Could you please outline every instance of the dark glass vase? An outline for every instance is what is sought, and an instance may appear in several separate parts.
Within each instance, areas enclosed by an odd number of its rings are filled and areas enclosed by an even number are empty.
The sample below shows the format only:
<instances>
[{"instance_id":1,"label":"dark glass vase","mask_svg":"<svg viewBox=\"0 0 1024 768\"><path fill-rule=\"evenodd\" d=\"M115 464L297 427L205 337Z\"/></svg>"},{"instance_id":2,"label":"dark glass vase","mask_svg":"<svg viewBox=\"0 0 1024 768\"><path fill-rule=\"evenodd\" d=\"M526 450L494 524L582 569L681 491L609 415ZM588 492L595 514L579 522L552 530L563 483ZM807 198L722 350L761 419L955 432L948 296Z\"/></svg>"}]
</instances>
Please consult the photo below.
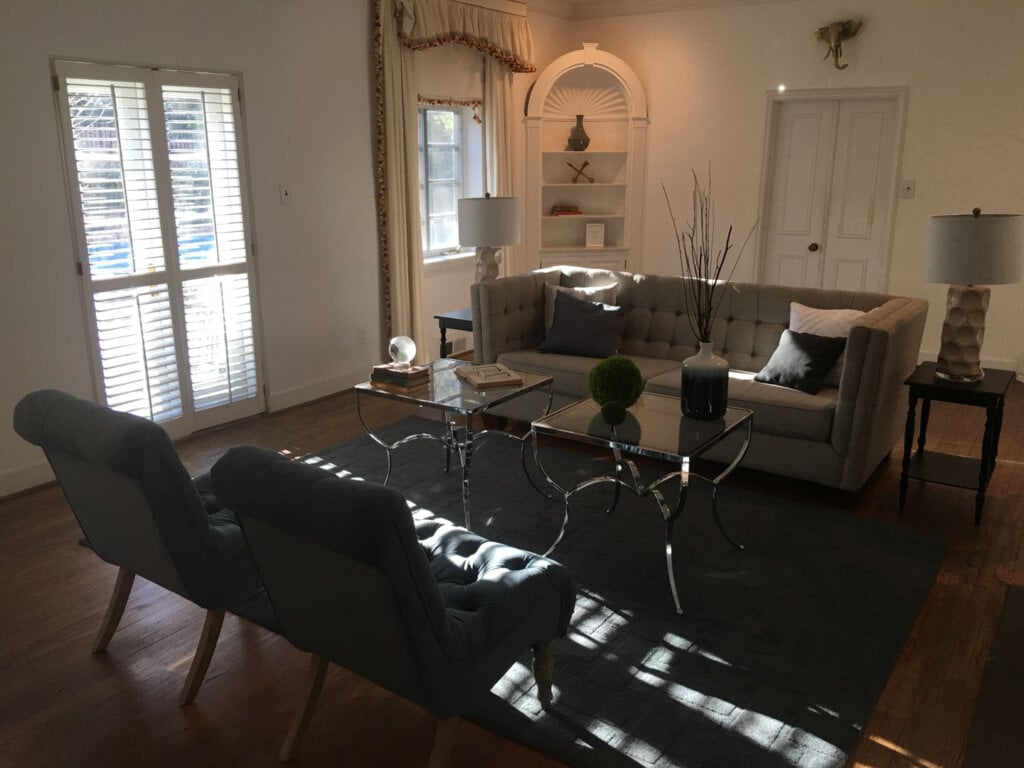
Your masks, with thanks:
<instances>
[{"instance_id":1,"label":"dark glass vase","mask_svg":"<svg viewBox=\"0 0 1024 768\"><path fill-rule=\"evenodd\" d=\"M685 417L708 420L721 418L725 414L728 403L728 380L729 366L726 360L714 354L711 342L701 342L699 352L683 361L681 381L681 411Z\"/></svg>"},{"instance_id":2,"label":"dark glass vase","mask_svg":"<svg viewBox=\"0 0 1024 768\"><path fill-rule=\"evenodd\" d=\"M590 140L583 127L583 115L576 115L576 125L571 129L568 140L569 149L575 151L581 151L586 149L589 144Z\"/></svg>"}]
</instances>

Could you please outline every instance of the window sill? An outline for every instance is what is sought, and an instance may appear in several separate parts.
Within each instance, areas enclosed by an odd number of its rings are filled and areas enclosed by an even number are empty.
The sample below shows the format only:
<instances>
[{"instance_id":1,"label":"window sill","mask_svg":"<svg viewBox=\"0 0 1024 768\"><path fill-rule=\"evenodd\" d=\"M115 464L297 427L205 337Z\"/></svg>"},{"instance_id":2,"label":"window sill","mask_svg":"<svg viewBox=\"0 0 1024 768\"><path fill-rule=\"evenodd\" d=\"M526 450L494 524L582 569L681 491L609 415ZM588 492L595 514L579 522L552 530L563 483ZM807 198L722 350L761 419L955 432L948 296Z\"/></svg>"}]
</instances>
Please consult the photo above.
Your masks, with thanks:
<instances>
[{"instance_id":1,"label":"window sill","mask_svg":"<svg viewBox=\"0 0 1024 768\"><path fill-rule=\"evenodd\" d=\"M470 269L475 268L475 250L466 250L459 253L441 256L424 256L424 274L428 275Z\"/></svg>"}]
</instances>

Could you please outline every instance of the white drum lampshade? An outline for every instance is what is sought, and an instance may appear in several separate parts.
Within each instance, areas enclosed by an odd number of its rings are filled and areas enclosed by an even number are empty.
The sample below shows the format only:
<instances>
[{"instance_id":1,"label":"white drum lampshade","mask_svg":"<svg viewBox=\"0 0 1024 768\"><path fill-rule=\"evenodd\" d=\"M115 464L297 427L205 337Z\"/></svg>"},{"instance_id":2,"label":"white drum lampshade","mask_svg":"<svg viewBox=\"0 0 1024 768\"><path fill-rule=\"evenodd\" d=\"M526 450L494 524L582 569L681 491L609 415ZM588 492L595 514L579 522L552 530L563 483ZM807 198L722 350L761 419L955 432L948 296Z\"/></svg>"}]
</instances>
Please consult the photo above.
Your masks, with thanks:
<instances>
[{"instance_id":1,"label":"white drum lampshade","mask_svg":"<svg viewBox=\"0 0 1024 768\"><path fill-rule=\"evenodd\" d=\"M459 241L461 245L476 246L476 282L494 279L498 276L501 259L500 247L519 243L520 236L518 199L511 197L492 197L488 195L483 198L463 198L458 200Z\"/></svg>"},{"instance_id":2,"label":"white drum lampshade","mask_svg":"<svg viewBox=\"0 0 1024 768\"><path fill-rule=\"evenodd\" d=\"M935 216L929 220L926 256L926 279L931 282L950 283L935 375L949 380L965 382L979 381L985 377L980 362L980 351L984 336L985 318L990 298L988 285L1020 282L1022 255L1024 251L1024 217L1013 214L984 214L977 207L972 214Z\"/></svg>"}]
</instances>

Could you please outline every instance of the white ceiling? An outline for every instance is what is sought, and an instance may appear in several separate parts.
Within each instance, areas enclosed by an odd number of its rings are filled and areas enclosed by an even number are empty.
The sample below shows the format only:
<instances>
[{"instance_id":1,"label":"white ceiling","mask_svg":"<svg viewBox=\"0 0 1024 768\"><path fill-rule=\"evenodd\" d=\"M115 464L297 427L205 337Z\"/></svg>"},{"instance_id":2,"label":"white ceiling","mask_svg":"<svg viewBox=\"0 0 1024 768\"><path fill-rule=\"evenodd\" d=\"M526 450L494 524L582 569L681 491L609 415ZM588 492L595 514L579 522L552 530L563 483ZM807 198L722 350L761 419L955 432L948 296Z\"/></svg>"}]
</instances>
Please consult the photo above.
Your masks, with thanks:
<instances>
[{"instance_id":1,"label":"white ceiling","mask_svg":"<svg viewBox=\"0 0 1024 768\"><path fill-rule=\"evenodd\" d=\"M793 0L526 0L529 9L568 19L584 19L663 12L670 11L758 4L773 2L789 2Z\"/></svg>"}]
</instances>

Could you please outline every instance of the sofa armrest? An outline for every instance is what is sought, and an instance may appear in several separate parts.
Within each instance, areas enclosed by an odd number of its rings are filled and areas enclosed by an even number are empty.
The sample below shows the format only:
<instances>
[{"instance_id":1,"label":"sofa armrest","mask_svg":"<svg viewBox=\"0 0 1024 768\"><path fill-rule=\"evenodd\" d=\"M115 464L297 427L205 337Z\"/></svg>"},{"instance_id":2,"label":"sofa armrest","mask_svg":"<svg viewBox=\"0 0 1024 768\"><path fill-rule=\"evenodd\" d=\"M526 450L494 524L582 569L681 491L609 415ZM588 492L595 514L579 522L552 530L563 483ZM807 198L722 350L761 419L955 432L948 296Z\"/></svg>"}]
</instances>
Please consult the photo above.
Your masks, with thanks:
<instances>
[{"instance_id":1,"label":"sofa armrest","mask_svg":"<svg viewBox=\"0 0 1024 768\"><path fill-rule=\"evenodd\" d=\"M470 289L473 324L474 356L477 364L494 363L502 352L535 347L544 339L544 283L558 284L561 272L549 270L516 275L473 284Z\"/></svg>"},{"instance_id":2,"label":"sofa armrest","mask_svg":"<svg viewBox=\"0 0 1024 768\"><path fill-rule=\"evenodd\" d=\"M846 349L846 360L840 382L832 440L833 447L845 458L840 489L856 490L866 481L877 465L891 450L900 432L903 400L902 383L916 367L928 308L926 300L898 297L890 300L864 315L851 329Z\"/></svg>"}]
</instances>

